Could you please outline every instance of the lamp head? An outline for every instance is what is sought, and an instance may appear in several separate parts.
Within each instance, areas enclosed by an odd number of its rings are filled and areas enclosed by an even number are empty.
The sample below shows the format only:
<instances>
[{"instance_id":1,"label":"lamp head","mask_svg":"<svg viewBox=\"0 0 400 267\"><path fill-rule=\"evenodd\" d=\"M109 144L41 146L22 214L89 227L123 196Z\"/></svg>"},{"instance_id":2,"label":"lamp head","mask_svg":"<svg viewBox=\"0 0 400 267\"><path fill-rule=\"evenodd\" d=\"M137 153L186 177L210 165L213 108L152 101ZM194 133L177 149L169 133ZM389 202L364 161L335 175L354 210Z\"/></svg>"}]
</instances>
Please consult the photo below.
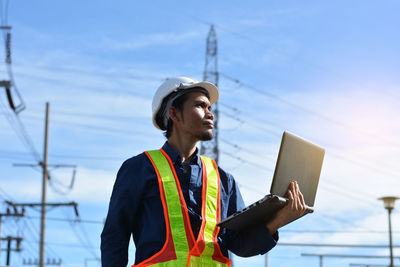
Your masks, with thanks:
<instances>
[{"instance_id":1,"label":"lamp head","mask_svg":"<svg viewBox=\"0 0 400 267\"><path fill-rule=\"evenodd\" d=\"M398 198L399 200L399 197L389 196L385 197L378 198L384 202L384 208L388 210L390 210L394 209L395 205L395 202Z\"/></svg>"}]
</instances>

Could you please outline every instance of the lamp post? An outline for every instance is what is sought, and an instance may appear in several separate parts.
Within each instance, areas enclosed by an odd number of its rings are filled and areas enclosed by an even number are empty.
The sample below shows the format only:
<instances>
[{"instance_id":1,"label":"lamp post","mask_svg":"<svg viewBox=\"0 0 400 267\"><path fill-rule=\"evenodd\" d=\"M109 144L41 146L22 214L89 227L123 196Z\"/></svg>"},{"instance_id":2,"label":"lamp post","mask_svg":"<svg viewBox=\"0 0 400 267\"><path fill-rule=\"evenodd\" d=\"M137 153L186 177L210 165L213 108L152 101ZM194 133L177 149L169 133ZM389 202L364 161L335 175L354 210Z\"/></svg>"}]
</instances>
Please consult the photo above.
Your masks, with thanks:
<instances>
[{"instance_id":1,"label":"lamp post","mask_svg":"<svg viewBox=\"0 0 400 267\"><path fill-rule=\"evenodd\" d=\"M391 213L395 206L395 201L400 198L397 197L389 196L387 197L378 198L384 202L384 208L388 210L389 231L389 238L390 256L390 267L394 267L393 258L393 251L392 238L391 219Z\"/></svg>"}]
</instances>

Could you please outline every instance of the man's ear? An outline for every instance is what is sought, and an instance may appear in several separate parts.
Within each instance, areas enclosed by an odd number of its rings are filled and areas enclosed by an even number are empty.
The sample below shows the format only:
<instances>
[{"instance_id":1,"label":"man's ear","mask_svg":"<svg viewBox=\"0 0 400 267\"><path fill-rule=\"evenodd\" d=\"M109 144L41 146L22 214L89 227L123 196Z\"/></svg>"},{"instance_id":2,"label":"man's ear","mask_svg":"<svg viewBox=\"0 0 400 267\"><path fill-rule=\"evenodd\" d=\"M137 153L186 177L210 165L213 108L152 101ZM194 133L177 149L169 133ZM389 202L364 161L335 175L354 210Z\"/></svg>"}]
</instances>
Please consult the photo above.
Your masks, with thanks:
<instances>
[{"instance_id":1,"label":"man's ear","mask_svg":"<svg viewBox=\"0 0 400 267\"><path fill-rule=\"evenodd\" d=\"M179 113L177 109L175 107L171 106L168 111L170 117L173 122L176 122L180 120L178 113L179 115Z\"/></svg>"}]
</instances>

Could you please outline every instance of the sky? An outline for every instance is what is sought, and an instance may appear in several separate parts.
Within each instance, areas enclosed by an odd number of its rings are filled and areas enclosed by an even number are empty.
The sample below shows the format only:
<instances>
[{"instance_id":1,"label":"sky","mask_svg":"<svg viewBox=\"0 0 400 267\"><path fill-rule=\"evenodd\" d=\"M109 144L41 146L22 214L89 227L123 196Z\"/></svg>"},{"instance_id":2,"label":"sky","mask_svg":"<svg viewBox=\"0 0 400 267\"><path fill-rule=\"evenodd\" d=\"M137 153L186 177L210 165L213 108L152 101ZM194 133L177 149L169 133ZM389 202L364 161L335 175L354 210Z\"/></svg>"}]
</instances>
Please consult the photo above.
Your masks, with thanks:
<instances>
[{"instance_id":1,"label":"sky","mask_svg":"<svg viewBox=\"0 0 400 267\"><path fill-rule=\"evenodd\" d=\"M41 172L39 167L16 167L15 163L36 164L43 157L45 103L50 102L49 147L49 165L76 165L76 174L73 180L74 167L51 168L47 202L58 203L77 202L81 221L77 222L74 210L67 206L48 209L46 228L46 258L62 260L62 267L100 267L100 237L116 173L124 160L146 150L160 148L166 140L151 123L151 103L153 94L166 77L184 75L202 80L205 65L206 41L210 26L214 25L218 40L219 104L219 166L234 175L247 205L268 194L283 130L288 130L325 148L326 153L321 174L314 212L282 228L278 245L268 253L268 266L319 266L319 258L301 255L305 253L388 256L389 248L320 247L305 244L388 245L388 214L379 198L385 196L400 196L399 164L400 150L399 133L400 37L398 33L400 2L394 0L312 1L102 1L1 0L1 24L11 26L11 74L14 80L13 95L18 104L18 92L27 107L16 116L9 108L5 92L0 92L0 213L5 213L7 206L4 201L38 203L41 199ZM22 252L11 254L11 265L18 266L38 258L39 209L27 208L25 218L2 218L1 236L23 236ZM323 261L325 267L348 266L352 264L389 264L388 258L377 259L325 257ZM234 266L265 266L265 256L242 258L234 256ZM392 214L393 243L400 245L399 201ZM0 66L0 80L10 80L9 68L4 62ZM135 247L130 245L129 265L133 264ZM0 265L5 263L7 255L1 250ZM0 61L6 58L3 40ZM400 256L400 249L395 248L395 256Z\"/></svg>"}]
</instances>

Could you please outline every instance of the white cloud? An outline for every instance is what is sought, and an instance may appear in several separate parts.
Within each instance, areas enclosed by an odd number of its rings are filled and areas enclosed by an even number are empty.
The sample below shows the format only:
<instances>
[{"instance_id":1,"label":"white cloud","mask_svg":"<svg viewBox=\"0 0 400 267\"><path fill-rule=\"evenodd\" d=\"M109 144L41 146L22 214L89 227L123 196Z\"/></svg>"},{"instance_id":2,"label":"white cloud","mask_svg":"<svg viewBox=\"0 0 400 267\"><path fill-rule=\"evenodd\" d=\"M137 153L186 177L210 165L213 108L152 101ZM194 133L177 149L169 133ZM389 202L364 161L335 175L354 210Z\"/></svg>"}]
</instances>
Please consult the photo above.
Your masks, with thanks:
<instances>
[{"instance_id":1,"label":"white cloud","mask_svg":"<svg viewBox=\"0 0 400 267\"><path fill-rule=\"evenodd\" d=\"M104 204L108 203L113 185L115 180L117 170L113 171L107 171L96 169L90 169L82 167L78 167L74 186L72 191L68 190L72 177L72 173L71 169L62 169L55 171L51 171L52 178L47 187L48 201L52 201L54 199L58 199L59 195L54 191L51 184L54 184L54 187L60 191L65 192L72 192L66 196L77 202L82 202L93 204ZM38 202L41 195L41 175L37 174L10 180L2 184L2 189L12 194L14 198L24 202L31 201ZM33 172L30 170L25 173Z\"/></svg>"},{"instance_id":2,"label":"white cloud","mask_svg":"<svg viewBox=\"0 0 400 267\"><path fill-rule=\"evenodd\" d=\"M106 47L111 50L120 50L125 51L136 50L149 47L156 46L177 45L195 39L197 39L201 36L203 36L203 32L195 31L187 31L189 32L177 33L155 33L137 36L133 39L127 40L120 40L112 39L106 36L102 38L103 47Z\"/></svg>"},{"instance_id":3,"label":"white cloud","mask_svg":"<svg viewBox=\"0 0 400 267\"><path fill-rule=\"evenodd\" d=\"M68 198L73 200L77 202L91 204L101 204L108 205L109 200L115 179L117 170L113 171L108 171L96 169L91 169L83 167L78 167L75 181L72 192L68 194ZM58 183L61 183L68 187L72 177L72 171L63 170L53 174L57 175L57 179ZM65 191L66 189L55 183L55 186L60 189ZM49 197L57 197L57 194L51 192Z\"/></svg>"}]
</instances>

